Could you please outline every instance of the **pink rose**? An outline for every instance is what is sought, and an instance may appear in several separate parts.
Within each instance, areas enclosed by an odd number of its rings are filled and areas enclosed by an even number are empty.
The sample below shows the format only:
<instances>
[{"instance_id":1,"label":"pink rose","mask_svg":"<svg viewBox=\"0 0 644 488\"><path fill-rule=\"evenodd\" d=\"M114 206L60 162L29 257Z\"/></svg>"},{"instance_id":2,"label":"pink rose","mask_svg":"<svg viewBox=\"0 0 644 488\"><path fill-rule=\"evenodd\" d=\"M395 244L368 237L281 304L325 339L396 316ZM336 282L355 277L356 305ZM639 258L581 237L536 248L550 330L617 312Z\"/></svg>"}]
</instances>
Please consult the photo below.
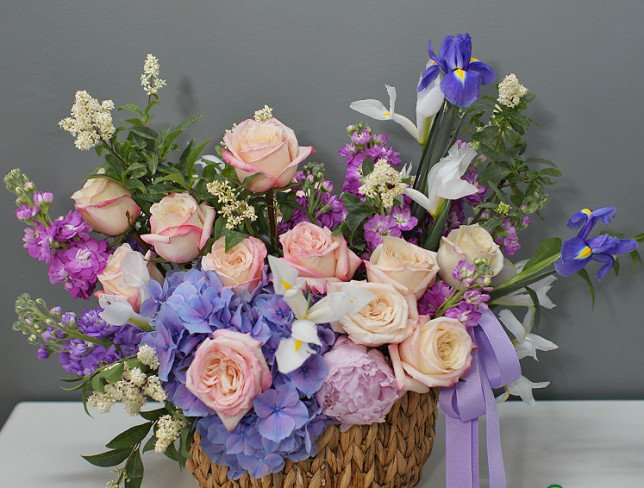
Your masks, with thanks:
<instances>
[{"instance_id":1,"label":"pink rose","mask_svg":"<svg viewBox=\"0 0 644 488\"><path fill-rule=\"evenodd\" d=\"M344 336L339 338L331 350L323 356L330 368L322 387L316 395L317 400L322 407L324 414L341 422L341 430L345 431L352 425L367 425L377 422L384 422L386 415L399 397L394 374L382 353L376 349L368 349L352 342Z\"/></svg>"},{"instance_id":2,"label":"pink rose","mask_svg":"<svg viewBox=\"0 0 644 488\"><path fill-rule=\"evenodd\" d=\"M389 283L393 285L403 294L413 294L418 300L434 281L439 268L436 259L436 253L411 244L400 238L385 236L382 243L376 247L369 261L365 263L367 270L368 282Z\"/></svg>"},{"instance_id":3,"label":"pink rose","mask_svg":"<svg viewBox=\"0 0 644 488\"><path fill-rule=\"evenodd\" d=\"M272 118L263 122L250 119L244 121L239 124L231 131L226 133L223 140L226 148L222 153L224 160L235 168L238 177L241 181L255 174L260 175L246 185L248 189L254 192L263 192L273 188L284 187L291 181L297 170L297 165L313 152L313 147L299 147L294 131L276 119Z\"/></svg>"},{"instance_id":4,"label":"pink rose","mask_svg":"<svg viewBox=\"0 0 644 488\"><path fill-rule=\"evenodd\" d=\"M128 243L121 245L108 259L106 266L98 277L104 289L96 293L98 297L102 294L115 295L125 297L135 311L139 312L142 299L143 287L151 278L163 283L163 277L152 262L145 263L144 259L149 259L148 255L144 258L142 254L132 249ZM137 269L124 269L129 266Z\"/></svg>"},{"instance_id":5,"label":"pink rose","mask_svg":"<svg viewBox=\"0 0 644 488\"><path fill-rule=\"evenodd\" d=\"M375 295L375 299L353 315L346 315L338 321L331 324L335 331L348 334L350 339L355 343L374 347L392 343L400 343L412 334L418 319L416 299L411 295L403 296L392 284L372 283L351 280L350 285L356 288L360 288ZM348 286L341 283L332 283L328 285L330 292L342 290L343 286Z\"/></svg>"},{"instance_id":6,"label":"pink rose","mask_svg":"<svg viewBox=\"0 0 644 488\"><path fill-rule=\"evenodd\" d=\"M84 220L90 224L96 231L109 236L119 235L129 230L140 214L141 210L131 197L130 191L120 184L110 179L102 177L96 177L88 180L81 190L76 191L72 196L76 209L80 211Z\"/></svg>"},{"instance_id":7,"label":"pink rose","mask_svg":"<svg viewBox=\"0 0 644 488\"><path fill-rule=\"evenodd\" d=\"M422 393L429 391L429 387L448 387L454 385L466 372L470 366L472 358L472 351L475 346L464 325L456 319L441 317L429 321L429 316L422 316L418 325L411 336L400 344L393 344L389 346L389 350L399 389L415 391Z\"/></svg>"},{"instance_id":8,"label":"pink rose","mask_svg":"<svg viewBox=\"0 0 644 488\"><path fill-rule=\"evenodd\" d=\"M210 237L215 217L215 209L204 203L198 205L195 199L188 193L173 193L166 196L159 202L152 205L150 211L151 215L150 219L151 233L140 237L147 243L153 245L158 255L172 263L187 263L198 256Z\"/></svg>"},{"instance_id":9,"label":"pink rose","mask_svg":"<svg viewBox=\"0 0 644 488\"><path fill-rule=\"evenodd\" d=\"M349 281L362 261L354 252L349 249L343 235L335 235L327 228L323 228L309 222L301 222L292 229L281 235L279 239L282 245L284 259L292 266L297 269L301 277L339 281ZM315 287L320 291L324 290L324 285L319 283Z\"/></svg>"},{"instance_id":10,"label":"pink rose","mask_svg":"<svg viewBox=\"0 0 644 488\"><path fill-rule=\"evenodd\" d=\"M254 398L270 387L272 380L271 374L262 352L260 343L247 334L220 328L212 334L212 338L205 340L197 349L195 356L186 373L186 387L205 405L217 413L228 431L232 431L238 423L252 407Z\"/></svg>"},{"instance_id":11,"label":"pink rose","mask_svg":"<svg viewBox=\"0 0 644 488\"><path fill-rule=\"evenodd\" d=\"M244 290L251 292L257 287L261 279L267 252L265 244L260 240L254 237L248 237L244 239L227 252L225 250L225 241L223 237L215 242L210 253L206 254L202 259L201 265L203 270L215 271L224 285L232 287L237 292Z\"/></svg>"}]
</instances>

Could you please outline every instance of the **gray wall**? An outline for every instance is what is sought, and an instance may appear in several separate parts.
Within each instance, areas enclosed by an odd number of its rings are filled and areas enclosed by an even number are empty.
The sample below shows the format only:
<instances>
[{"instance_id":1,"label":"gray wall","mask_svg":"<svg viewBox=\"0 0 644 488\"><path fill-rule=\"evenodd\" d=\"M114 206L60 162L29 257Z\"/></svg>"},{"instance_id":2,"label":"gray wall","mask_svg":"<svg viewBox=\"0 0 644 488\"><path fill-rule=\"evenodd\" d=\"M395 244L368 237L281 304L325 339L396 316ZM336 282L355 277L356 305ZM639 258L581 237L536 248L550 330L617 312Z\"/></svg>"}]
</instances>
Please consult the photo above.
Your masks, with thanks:
<instances>
[{"instance_id":1,"label":"gray wall","mask_svg":"<svg viewBox=\"0 0 644 488\"><path fill-rule=\"evenodd\" d=\"M112 98L117 104L144 101L138 78L145 55L150 52L160 57L162 77L169 82L162 92L157 123L172 123L198 112L204 117L192 134L218 141L224 129L266 103L275 108L276 116L295 129L301 142L317 147L317 160L327 162L337 182L343 170L336 151L345 141L344 127L358 118L347 105L358 98L385 98L384 83L398 86L400 113L413 114L416 79L426 60L426 41L429 36L439 42L445 34L469 31L474 39L475 54L493 66L501 76L512 71L539 96L531 115L544 125L531 134L532 154L558 161L566 175L552 192L554 196L544 215L548 224L535 224L523 237L525 247L532 250L540 235L565 235L564 220L578 208L614 204L619 208L615 228L631 234L643 230L641 111L644 107L641 27L644 11L641 0L610 2L595 0L485 1L284 1L173 1L165 0L92 2L3 0L0 19L0 121L1 172L20 166L44 188L56 192L55 212L70 208L69 196L96 162L93 153L80 153L56 122L68 112L75 90L84 88L100 99ZM644 339L642 294L644 273L633 275L626 265L622 277L609 276L601 286L594 313L582 282L558 283L552 294L559 307L545 314L540 333L561 345L558 351L542 354L540 363L527 363L526 375L534 380L552 380L551 387L537 395L543 399L644 398ZM37 362L34 349L11 330L14 298L24 290L47 299L48 303L78 308L60 287L49 286L44 266L28 257L21 245L22 226L13 219L13 197L3 190L0 194L2 267L0 306L4 322L0 332L0 369L1 373L0 424L18 401L76 398L60 390L56 377L63 373L55 362ZM420 154L401 128L374 122L376 128L391 131L391 141L413 162Z\"/></svg>"}]
</instances>

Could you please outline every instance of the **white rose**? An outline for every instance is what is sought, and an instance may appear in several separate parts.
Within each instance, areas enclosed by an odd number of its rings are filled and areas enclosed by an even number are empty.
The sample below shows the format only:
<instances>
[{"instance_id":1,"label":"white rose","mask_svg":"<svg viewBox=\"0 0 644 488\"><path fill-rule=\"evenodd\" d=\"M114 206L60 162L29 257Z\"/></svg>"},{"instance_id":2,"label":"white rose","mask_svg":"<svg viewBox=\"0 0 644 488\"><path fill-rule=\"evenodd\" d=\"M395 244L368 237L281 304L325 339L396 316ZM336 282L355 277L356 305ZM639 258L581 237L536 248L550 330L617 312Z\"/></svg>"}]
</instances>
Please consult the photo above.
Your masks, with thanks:
<instances>
[{"instance_id":1,"label":"white rose","mask_svg":"<svg viewBox=\"0 0 644 488\"><path fill-rule=\"evenodd\" d=\"M336 332L346 333L352 341L358 344L375 347L386 344L399 343L411 335L418 319L416 301L413 295L404 296L391 284L360 282L362 281L350 281L351 286L361 288L375 295L375 299L362 309L353 315L344 317L331 325ZM329 283L329 291L337 291L342 290L343 283Z\"/></svg>"},{"instance_id":2,"label":"white rose","mask_svg":"<svg viewBox=\"0 0 644 488\"><path fill-rule=\"evenodd\" d=\"M404 294L413 294L418 300L434 281L439 268L436 259L436 253L411 244L400 238L385 236L383 241L374 251L369 262L365 262L369 282L386 283L392 284Z\"/></svg>"},{"instance_id":3,"label":"white rose","mask_svg":"<svg viewBox=\"0 0 644 488\"><path fill-rule=\"evenodd\" d=\"M473 225L463 225L451 231L447 237L443 237L438 251L437 258L440 269L439 273L443 280L452 286L456 286L459 282L451 275L460 260L464 259L471 264L477 259L486 259L492 270L492 276L496 275L503 269L504 257L499 247L488 232L477 224Z\"/></svg>"}]
</instances>

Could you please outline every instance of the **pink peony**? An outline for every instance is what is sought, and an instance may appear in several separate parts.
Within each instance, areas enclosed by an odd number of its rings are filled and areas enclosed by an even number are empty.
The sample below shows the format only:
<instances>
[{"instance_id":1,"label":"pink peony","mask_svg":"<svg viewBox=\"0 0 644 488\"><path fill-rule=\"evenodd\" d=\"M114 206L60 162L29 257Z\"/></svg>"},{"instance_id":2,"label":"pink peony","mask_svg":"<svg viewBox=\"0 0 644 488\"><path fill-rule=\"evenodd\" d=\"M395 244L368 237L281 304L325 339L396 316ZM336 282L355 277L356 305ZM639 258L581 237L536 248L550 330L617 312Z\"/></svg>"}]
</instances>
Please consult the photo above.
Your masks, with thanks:
<instances>
[{"instance_id":1,"label":"pink peony","mask_svg":"<svg viewBox=\"0 0 644 488\"><path fill-rule=\"evenodd\" d=\"M337 340L332 349L323 356L329 366L329 371L322 387L317 395L318 402L322 405L324 414L341 422L341 430L345 432L351 425L367 425L377 422L384 422L386 415L399 397L394 372L382 353L376 349L369 349L351 342L345 335Z\"/></svg>"},{"instance_id":2,"label":"pink peony","mask_svg":"<svg viewBox=\"0 0 644 488\"><path fill-rule=\"evenodd\" d=\"M260 343L247 334L224 329L214 331L211 339L206 339L198 348L186 374L186 387L209 408L216 412L228 431L232 431L239 422L252 408L254 398L270 387L272 380L271 374L262 352Z\"/></svg>"}]
</instances>

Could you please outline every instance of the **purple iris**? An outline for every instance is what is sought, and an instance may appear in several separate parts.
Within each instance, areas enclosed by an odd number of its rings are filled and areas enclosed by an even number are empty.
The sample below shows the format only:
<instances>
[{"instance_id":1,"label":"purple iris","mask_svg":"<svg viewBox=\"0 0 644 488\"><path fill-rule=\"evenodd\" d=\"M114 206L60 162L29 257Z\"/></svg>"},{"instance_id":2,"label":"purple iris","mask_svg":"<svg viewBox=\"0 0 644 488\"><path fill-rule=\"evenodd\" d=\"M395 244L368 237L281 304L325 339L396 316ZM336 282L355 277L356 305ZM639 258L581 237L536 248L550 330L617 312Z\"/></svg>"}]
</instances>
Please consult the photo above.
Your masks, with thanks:
<instances>
[{"instance_id":1,"label":"purple iris","mask_svg":"<svg viewBox=\"0 0 644 488\"><path fill-rule=\"evenodd\" d=\"M428 66L422 75L416 91L423 92L442 72L444 76L440 83L440 88L448 101L454 105L461 107L466 107L472 104L479 96L480 85L491 84L495 78L495 72L487 65L472 56L472 44L470 34L466 33L455 36L446 36L437 55L435 54L431 40L429 41L428 50L430 60Z\"/></svg>"},{"instance_id":2,"label":"purple iris","mask_svg":"<svg viewBox=\"0 0 644 488\"><path fill-rule=\"evenodd\" d=\"M589 234L599 220L607 224L615 217L615 208L611 206L592 211L586 208L575 214L568 220L568 227L582 227L577 236L563 242L561 253L561 259L555 263L555 269L561 276L568 276L583 269L591 260L604 263L597 273L597 277L602 280L614 264L616 255L628 253L636 249L639 244L633 239L615 237L608 234L604 234L588 239Z\"/></svg>"}]
</instances>

